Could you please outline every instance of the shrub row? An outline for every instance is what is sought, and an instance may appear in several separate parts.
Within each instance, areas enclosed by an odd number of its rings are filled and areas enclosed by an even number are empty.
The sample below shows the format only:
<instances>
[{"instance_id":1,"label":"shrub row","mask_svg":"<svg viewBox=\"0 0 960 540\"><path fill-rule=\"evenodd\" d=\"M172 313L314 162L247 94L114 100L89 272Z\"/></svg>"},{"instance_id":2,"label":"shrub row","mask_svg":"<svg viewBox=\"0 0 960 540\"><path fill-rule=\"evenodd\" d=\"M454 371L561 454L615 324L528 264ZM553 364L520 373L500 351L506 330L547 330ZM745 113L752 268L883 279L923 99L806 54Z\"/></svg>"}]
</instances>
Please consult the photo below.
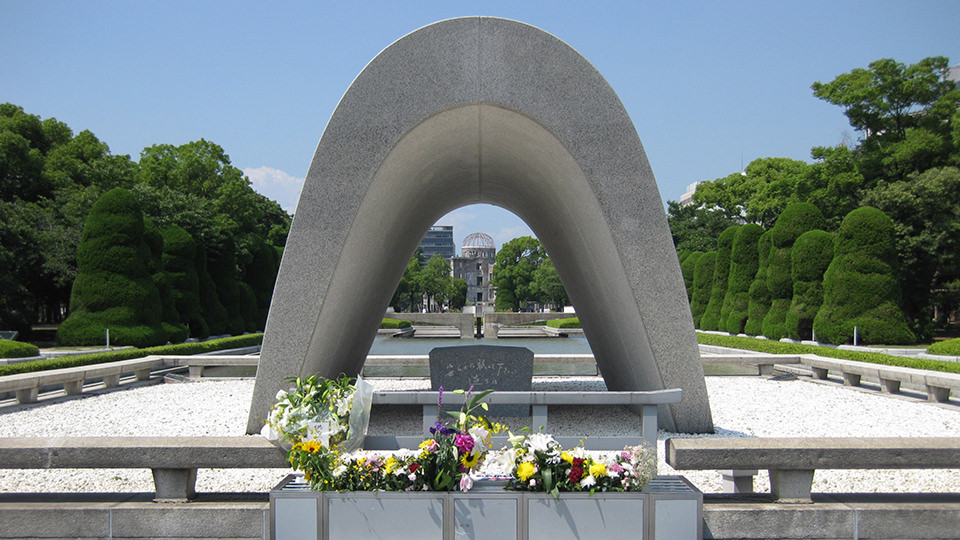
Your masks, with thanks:
<instances>
[{"instance_id":1,"label":"shrub row","mask_svg":"<svg viewBox=\"0 0 960 540\"><path fill-rule=\"evenodd\" d=\"M412 326L411 321L389 318L383 318L380 327L382 329L399 329L408 328Z\"/></svg>"},{"instance_id":2,"label":"shrub row","mask_svg":"<svg viewBox=\"0 0 960 540\"><path fill-rule=\"evenodd\" d=\"M579 318L575 317L570 318L554 319L546 322L546 325L550 327L560 329L581 328Z\"/></svg>"},{"instance_id":3,"label":"shrub row","mask_svg":"<svg viewBox=\"0 0 960 540\"><path fill-rule=\"evenodd\" d=\"M0 376L29 372L65 368L111 362L154 355L163 355L168 354L185 355L202 354L220 350L258 345L262 342L263 333L215 339L202 342L194 342L143 348L131 348L112 351L68 356L4 365L0 365Z\"/></svg>"},{"instance_id":4,"label":"shrub row","mask_svg":"<svg viewBox=\"0 0 960 540\"><path fill-rule=\"evenodd\" d=\"M0 358L22 358L36 356L39 354L39 349L37 346L27 343L10 340L0 340Z\"/></svg>"},{"instance_id":5,"label":"shrub row","mask_svg":"<svg viewBox=\"0 0 960 540\"><path fill-rule=\"evenodd\" d=\"M927 352L931 354L949 356L960 356L960 338L957 338L932 344L927 348Z\"/></svg>"},{"instance_id":6,"label":"shrub row","mask_svg":"<svg viewBox=\"0 0 960 540\"><path fill-rule=\"evenodd\" d=\"M698 333L698 340L700 344L719 346L776 354L815 354L819 356L878 364L954 373L960 373L960 363L914 358L901 357L879 353L846 350L835 348L767 340L745 337L702 333Z\"/></svg>"}]
</instances>

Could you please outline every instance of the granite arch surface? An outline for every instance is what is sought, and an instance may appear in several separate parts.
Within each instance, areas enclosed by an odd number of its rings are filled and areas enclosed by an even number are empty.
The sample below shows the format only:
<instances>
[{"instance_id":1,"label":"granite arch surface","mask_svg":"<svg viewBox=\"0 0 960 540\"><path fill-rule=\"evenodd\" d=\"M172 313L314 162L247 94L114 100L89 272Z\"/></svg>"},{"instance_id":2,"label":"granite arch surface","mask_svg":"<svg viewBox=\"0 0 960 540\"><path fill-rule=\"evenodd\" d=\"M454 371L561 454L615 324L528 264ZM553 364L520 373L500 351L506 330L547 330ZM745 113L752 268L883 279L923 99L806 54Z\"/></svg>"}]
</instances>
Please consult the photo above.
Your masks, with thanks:
<instances>
[{"instance_id":1,"label":"granite arch surface","mask_svg":"<svg viewBox=\"0 0 960 540\"><path fill-rule=\"evenodd\" d=\"M257 432L286 377L359 373L393 290L426 228L449 211L473 203L491 203L514 212L530 226L548 251L573 301L607 386L612 390L683 389L683 402L660 409L661 427L680 432L711 432L713 427L693 323L658 189L634 125L611 87L588 61L561 40L532 26L504 19L473 17L442 21L419 29L385 48L359 75L342 98L323 133L305 181L282 260L266 328L247 430Z\"/></svg>"}]
</instances>

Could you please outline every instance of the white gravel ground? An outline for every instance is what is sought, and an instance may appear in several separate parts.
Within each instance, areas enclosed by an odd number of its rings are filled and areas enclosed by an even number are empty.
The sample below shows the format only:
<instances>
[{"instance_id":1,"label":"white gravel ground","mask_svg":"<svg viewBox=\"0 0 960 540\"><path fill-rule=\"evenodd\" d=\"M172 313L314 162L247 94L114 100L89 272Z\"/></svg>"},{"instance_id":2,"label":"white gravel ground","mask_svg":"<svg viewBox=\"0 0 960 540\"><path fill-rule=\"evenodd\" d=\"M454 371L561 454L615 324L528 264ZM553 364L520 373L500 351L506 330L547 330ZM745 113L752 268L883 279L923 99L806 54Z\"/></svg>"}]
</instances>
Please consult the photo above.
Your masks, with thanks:
<instances>
[{"instance_id":1,"label":"white gravel ground","mask_svg":"<svg viewBox=\"0 0 960 540\"><path fill-rule=\"evenodd\" d=\"M803 437L960 436L960 406L945 406L803 380L780 382L753 377L707 377L707 383L714 421L720 437L778 436ZM5 406L0 413L0 437L33 436L236 436L244 433L253 385L252 379L144 386L25 407ZM28 471L0 469L0 492L148 492L153 490L151 471L124 469L98 470L71 469ZM884 470L816 471L814 492L960 492L960 469L949 470L889 471ZM604 434L635 433L639 427L639 419L623 410L572 407L551 409L552 431L558 434ZM290 471L279 469L199 470L197 487L201 492L269 491ZM371 422L370 433L417 433L420 425L420 410L392 411L376 409ZM536 377L533 388L547 390L596 390L606 388L598 377ZM377 389L429 389L429 379L371 378ZM704 492L721 492L719 475L712 471L687 471L682 473ZM663 439L683 435L660 433L660 474L677 474L663 462ZM769 490L767 475L761 472L756 481L758 491Z\"/></svg>"}]
</instances>

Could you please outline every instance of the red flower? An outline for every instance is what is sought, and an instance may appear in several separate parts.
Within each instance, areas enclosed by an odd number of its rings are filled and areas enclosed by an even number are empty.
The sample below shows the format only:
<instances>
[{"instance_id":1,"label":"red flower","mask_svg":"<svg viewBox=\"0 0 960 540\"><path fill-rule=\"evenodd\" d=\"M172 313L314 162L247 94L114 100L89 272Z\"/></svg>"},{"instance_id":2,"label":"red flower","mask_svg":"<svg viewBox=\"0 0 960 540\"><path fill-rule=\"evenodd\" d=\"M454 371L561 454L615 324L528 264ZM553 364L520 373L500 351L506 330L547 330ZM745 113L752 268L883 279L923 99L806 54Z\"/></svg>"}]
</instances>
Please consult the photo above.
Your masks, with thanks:
<instances>
[{"instance_id":1,"label":"red flower","mask_svg":"<svg viewBox=\"0 0 960 540\"><path fill-rule=\"evenodd\" d=\"M409 469L411 473L415 473L421 464L414 462L409 467Z\"/></svg>"},{"instance_id":2,"label":"red flower","mask_svg":"<svg viewBox=\"0 0 960 540\"><path fill-rule=\"evenodd\" d=\"M576 460L574 461L575 465L571 469L568 478L570 481L576 483L580 481L583 475L583 469L580 464L576 464ZM580 463L584 462L581 458Z\"/></svg>"}]
</instances>

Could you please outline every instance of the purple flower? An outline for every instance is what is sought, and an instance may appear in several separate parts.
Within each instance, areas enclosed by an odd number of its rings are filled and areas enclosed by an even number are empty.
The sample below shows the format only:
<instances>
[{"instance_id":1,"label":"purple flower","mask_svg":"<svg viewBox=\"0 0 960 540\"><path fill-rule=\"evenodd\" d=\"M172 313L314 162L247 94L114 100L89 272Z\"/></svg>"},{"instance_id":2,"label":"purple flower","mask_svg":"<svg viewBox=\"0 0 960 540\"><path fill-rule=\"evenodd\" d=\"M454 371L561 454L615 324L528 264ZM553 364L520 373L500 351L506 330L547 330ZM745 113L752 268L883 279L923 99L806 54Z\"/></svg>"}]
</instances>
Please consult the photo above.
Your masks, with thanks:
<instances>
[{"instance_id":1,"label":"purple flower","mask_svg":"<svg viewBox=\"0 0 960 540\"><path fill-rule=\"evenodd\" d=\"M472 451L474 447L474 441L472 437L473 436L461 434L457 434L454 443L463 455Z\"/></svg>"},{"instance_id":2,"label":"purple flower","mask_svg":"<svg viewBox=\"0 0 960 540\"><path fill-rule=\"evenodd\" d=\"M429 430L431 434L435 434L439 432L442 435L455 435L461 433L453 428L448 427L444 425L438 421L434 423L434 427L431 427Z\"/></svg>"}]
</instances>

